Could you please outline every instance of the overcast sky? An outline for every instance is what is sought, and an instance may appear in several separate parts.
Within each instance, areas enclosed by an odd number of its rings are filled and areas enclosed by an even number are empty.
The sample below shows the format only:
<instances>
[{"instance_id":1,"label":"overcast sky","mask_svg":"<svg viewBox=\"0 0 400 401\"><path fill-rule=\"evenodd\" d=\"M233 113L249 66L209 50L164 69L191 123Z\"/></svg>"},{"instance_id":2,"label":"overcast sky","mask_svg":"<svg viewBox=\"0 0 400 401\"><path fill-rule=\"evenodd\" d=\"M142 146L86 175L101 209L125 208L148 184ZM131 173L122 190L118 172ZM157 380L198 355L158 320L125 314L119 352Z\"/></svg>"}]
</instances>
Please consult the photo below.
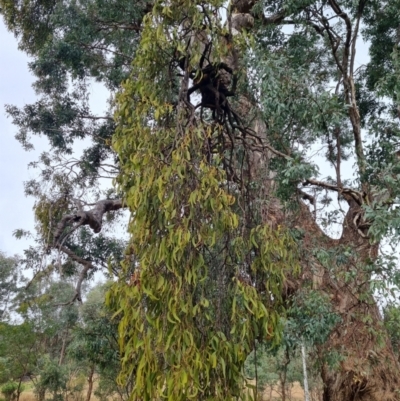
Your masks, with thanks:
<instances>
[{"instance_id":1,"label":"overcast sky","mask_svg":"<svg viewBox=\"0 0 400 401\"><path fill-rule=\"evenodd\" d=\"M23 182L34 177L35 171L28 170L27 166L30 161L34 161L44 148L45 140L35 140L35 151L25 152L19 143L14 137L17 129L11 124L11 120L7 118L4 107L6 103L20 106L34 102L36 97L32 85L34 79L28 68L29 59L24 53L18 50L17 42L15 38L6 28L0 16L0 133L1 137L0 148L0 251L8 255L21 254L28 244L27 240L16 240L12 235L13 231L19 228L23 228L27 230L33 230L34 222L32 209L34 198L25 198Z\"/></svg>"},{"instance_id":2,"label":"overcast sky","mask_svg":"<svg viewBox=\"0 0 400 401\"><path fill-rule=\"evenodd\" d=\"M16 38L6 28L0 15L0 130L1 136L0 161L0 251L8 255L21 254L32 241L15 239L12 234L18 228L34 232L34 221L32 208L34 203L34 199L25 197L24 190L24 182L37 176L37 171L27 167L29 162L37 160L39 155L49 146L46 138L33 137L31 141L36 148L28 152L22 149L21 145L15 138L17 128L11 124L11 119L7 118L4 105L9 104L20 107L35 102L36 96L33 87L34 77L30 72L28 65L29 59L26 54L19 50ZM89 103L93 112L103 116L107 107L108 92L101 84L92 84Z\"/></svg>"}]
</instances>

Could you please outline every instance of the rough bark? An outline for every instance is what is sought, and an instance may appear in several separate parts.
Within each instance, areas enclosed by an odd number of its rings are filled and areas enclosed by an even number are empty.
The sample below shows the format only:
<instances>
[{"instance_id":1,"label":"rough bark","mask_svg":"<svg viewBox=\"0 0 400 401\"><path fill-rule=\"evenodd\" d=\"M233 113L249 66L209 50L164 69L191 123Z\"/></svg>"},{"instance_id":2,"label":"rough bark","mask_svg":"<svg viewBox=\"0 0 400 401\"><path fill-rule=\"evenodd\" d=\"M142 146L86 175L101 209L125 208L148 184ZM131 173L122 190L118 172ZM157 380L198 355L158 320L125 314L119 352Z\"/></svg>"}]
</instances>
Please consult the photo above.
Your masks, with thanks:
<instances>
[{"instance_id":1,"label":"rough bark","mask_svg":"<svg viewBox=\"0 0 400 401\"><path fill-rule=\"evenodd\" d=\"M296 291L306 281L312 281L315 288L330 296L334 311L343 319L324 345L320 347L320 355L335 350L344 358L337 369L332 369L325 365L320 372L324 385L323 401L356 401L400 400L398 390L400 383L400 367L394 355L390 342L382 325L382 318L375 301L370 294L369 289L370 276L363 270L363 264L376 258L378 250L378 244L371 245L368 238L360 234L360 228L354 223L355 217L361 213L361 208L356 202L350 201L350 207L344 222L342 237L338 240L330 239L319 228L306 208L299 214L297 222L305 228L303 268L300 280L291 280L291 291ZM307 248L310 253L315 244L328 250L343 246L350 246L355 255L346 266L337 266L334 274L307 254ZM351 264L359 267L356 275L351 283L344 279L344 274Z\"/></svg>"},{"instance_id":2,"label":"rough bark","mask_svg":"<svg viewBox=\"0 0 400 401\"><path fill-rule=\"evenodd\" d=\"M302 242L303 256L301 261L302 269L300 276L290 278L286 286L289 296L302 288L306 282L312 282L314 287L328 295L332 301L334 311L341 316L342 322L332 334L321 350L326 351L336 351L344 357L338 369L331 369L325 365L322 371L322 377L324 384L324 401L356 401L400 400L398 390L400 382L400 367L394 355L388 338L382 326L382 319L375 301L369 290L370 276L363 267L377 259L379 244L371 244L368 235L369 224L364 219L363 205L366 199L372 199L367 185L363 185L363 192L341 187L340 169L336 186L310 179L303 185L312 185L324 188L340 193L347 201L349 208L343 223L343 232L339 241L326 236L315 222L315 218L306 205L300 201L297 215L286 215L279 200L273 197L273 184L269 175L268 183L264 187L264 197L269 198L269 206L264 215L265 220L271 224L276 225L301 227L306 232ZM338 68L342 71L346 102L349 104L349 118L353 130L356 155L360 172L365 170L365 161L362 146L360 120L356 99L353 76L353 69L355 49L354 44L358 33L359 19L354 29L349 17L341 10L335 0L329 2L334 11L345 23L347 31L343 55L341 61L336 54ZM311 252L314 247L329 249L349 247L354 253L347 266L335 266L335 275L314 258ZM260 171L266 171L269 157L283 157L264 145L264 153L253 152L253 176ZM351 266L356 272L352 283L345 279L345 272ZM268 21L273 23L282 21L285 16L279 14ZM260 122L255 130L262 136L263 130L267 130ZM335 54L337 48L332 48Z\"/></svg>"}]
</instances>

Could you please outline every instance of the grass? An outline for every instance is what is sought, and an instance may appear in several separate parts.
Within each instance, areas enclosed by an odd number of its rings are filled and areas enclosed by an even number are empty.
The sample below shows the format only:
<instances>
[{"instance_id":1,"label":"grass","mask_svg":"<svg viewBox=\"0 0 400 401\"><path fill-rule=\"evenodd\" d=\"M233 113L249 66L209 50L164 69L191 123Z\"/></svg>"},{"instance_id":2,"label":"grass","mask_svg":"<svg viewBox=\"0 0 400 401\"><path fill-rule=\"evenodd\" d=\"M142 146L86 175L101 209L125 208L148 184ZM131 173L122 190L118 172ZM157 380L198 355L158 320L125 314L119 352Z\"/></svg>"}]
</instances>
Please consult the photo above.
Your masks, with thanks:
<instances>
[{"instance_id":1,"label":"grass","mask_svg":"<svg viewBox=\"0 0 400 401\"><path fill-rule=\"evenodd\" d=\"M280 399L279 393L275 387L267 387L263 392L260 401L276 401ZM291 401L304 401L304 392L300 384L296 382L293 385L290 392L290 398L288 397ZM20 401L37 401L33 389L33 385L30 383L25 383L26 388L20 396ZM75 397L71 397L68 401L85 400L86 398L87 386L85 386L81 393L76 395ZM97 397L93 393L90 401L98 401Z\"/></svg>"}]
</instances>

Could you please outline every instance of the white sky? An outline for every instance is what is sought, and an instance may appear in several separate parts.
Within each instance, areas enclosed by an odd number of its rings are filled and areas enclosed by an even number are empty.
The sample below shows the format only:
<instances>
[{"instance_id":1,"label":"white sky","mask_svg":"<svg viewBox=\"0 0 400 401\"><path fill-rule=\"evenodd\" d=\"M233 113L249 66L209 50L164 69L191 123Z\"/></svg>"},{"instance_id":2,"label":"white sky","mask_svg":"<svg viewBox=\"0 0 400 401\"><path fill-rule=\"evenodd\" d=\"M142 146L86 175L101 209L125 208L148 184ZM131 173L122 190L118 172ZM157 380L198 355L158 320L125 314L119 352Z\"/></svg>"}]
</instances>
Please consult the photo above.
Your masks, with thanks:
<instances>
[{"instance_id":1,"label":"white sky","mask_svg":"<svg viewBox=\"0 0 400 401\"><path fill-rule=\"evenodd\" d=\"M34 198L26 198L24 193L23 182L34 177L35 172L27 168L28 163L37 159L37 157L44 148L45 140L34 140L35 150L28 152L24 151L19 143L14 137L17 130L6 115L4 107L6 103L19 106L34 102L36 97L31 85L35 79L30 73L27 64L29 60L27 56L17 48L17 42L15 38L5 27L2 18L0 18L0 133L1 137L0 148L0 250L8 255L20 254L28 246L28 241L15 239L12 235L13 231L19 228L33 231L34 222L32 209Z\"/></svg>"},{"instance_id":2,"label":"white sky","mask_svg":"<svg viewBox=\"0 0 400 401\"><path fill-rule=\"evenodd\" d=\"M36 95L32 85L35 79L28 67L29 59L26 54L18 49L17 41L13 34L7 31L2 18L0 16L0 133L1 137L0 148L0 251L10 256L16 254L22 255L24 249L28 247L31 241L25 239L17 240L12 234L15 230L20 228L33 232L34 228L33 206L34 198L25 196L23 182L33 178L38 174L37 170L28 169L28 164L32 161L36 161L41 152L45 151L48 144L47 138L32 137L31 141L36 148L28 152L22 149L21 144L14 138L18 128L11 124L11 120L7 117L4 106L8 104L20 107L35 102ZM104 116L104 112L107 108L106 103L109 93L101 84L92 84L90 102L92 111Z\"/></svg>"}]
</instances>

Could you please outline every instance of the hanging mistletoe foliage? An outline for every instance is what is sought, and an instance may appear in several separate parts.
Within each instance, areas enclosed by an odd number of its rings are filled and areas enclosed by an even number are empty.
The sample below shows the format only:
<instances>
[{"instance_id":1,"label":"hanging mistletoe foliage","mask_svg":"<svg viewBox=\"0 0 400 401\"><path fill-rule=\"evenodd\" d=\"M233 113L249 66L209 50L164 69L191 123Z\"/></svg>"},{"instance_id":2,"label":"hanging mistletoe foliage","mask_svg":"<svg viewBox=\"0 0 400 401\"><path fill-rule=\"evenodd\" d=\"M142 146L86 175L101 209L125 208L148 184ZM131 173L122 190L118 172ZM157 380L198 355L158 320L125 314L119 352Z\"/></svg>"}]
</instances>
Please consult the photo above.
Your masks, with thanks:
<instances>
[{"instance_id":1,"label":"hanging mistletoe foliage","mask_svg":"<svg viewBox=\"0 0 400 401\"><path fill-rule=\"evenodd\" d=\"M286 272L296 270L296 255L294 242L288 232L278 226L273 226L263 219L263 205L257 206L256 192L263 189L256 179L251 180L250 153L246 141L234 142L231 135L240 118L229 110L228 97L234 94L226 89L233 82L231 66L226 61L245 38L243 34L234 37L219 16L223 2L173 1L169 3L157 3L145 19L141 43L134 64L131 78L126 81L118 100L118 130L114 139L114 147L120 157L122 169L118 182L132 215L129 227L131 238L121 278L109 295L109 300L118 310L120 318L120 344L122 355L121 383L134 375L136 381L132 396L133 400L152 400L163 398L170 400L232 400L242 396L244 384L242 368L256 341L267 338L279 341L282 285ZM196 96L198 90L199 105L192 105L190 96Z\"/></svg>"}]
</instances>

